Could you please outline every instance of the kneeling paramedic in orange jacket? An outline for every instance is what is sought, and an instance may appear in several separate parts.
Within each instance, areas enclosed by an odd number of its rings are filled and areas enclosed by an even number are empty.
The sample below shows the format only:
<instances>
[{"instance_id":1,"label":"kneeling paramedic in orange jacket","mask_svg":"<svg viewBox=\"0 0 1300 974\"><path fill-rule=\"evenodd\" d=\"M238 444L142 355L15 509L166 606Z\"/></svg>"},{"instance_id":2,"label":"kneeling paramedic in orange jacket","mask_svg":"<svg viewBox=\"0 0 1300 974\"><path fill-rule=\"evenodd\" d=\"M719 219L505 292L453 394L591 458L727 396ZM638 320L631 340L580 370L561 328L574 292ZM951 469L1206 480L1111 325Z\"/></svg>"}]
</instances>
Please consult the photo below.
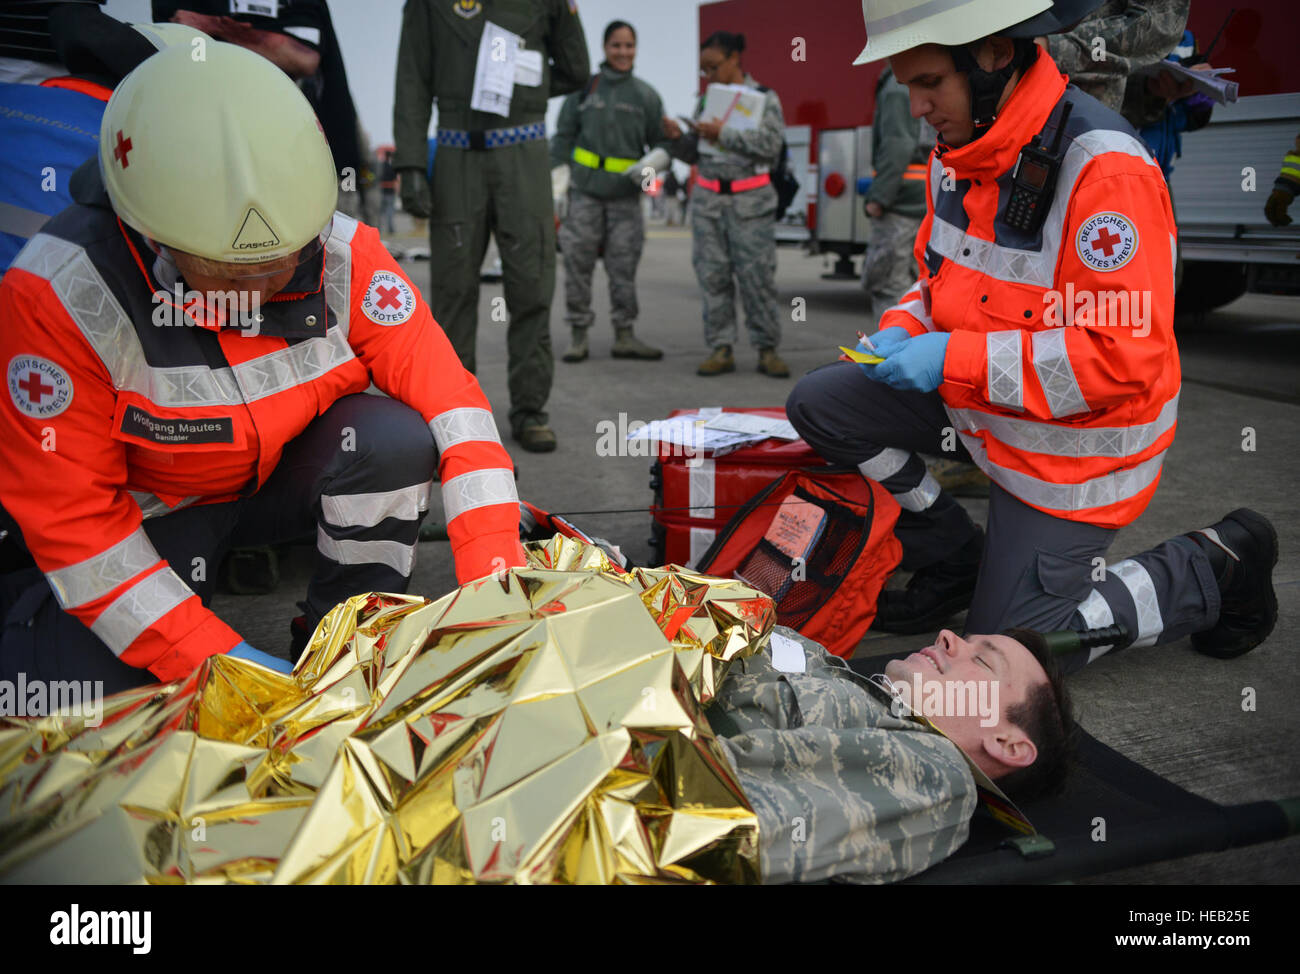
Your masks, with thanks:
<instances>
[{"instance_id":1,"label":"kneeling paramedic in orange jacket","mask_svg":"<svg viewBox=\"0 0 1300 974\"><path fill-rule=\"evenodd\" d=\"M1174 221L1162 173L1125 120L1067 82L1034 38L1068 28L1100 4L1097 0L962 0L937 7L926 0L863 0L868 42L857 64L887 57L898 80L908 87L913 115L924 116L940 135L929 164L927 211L915 245L920 280L879 320L881 330L858 347L884 357L882 364L835 364L806 375L788 398L789 419L807 441L832 463L853 465L891 491L903 509L896 529L912 579L905 590L882 592L876 628L897 632L931 631L965 607L967 631L1085 629L1122 623L1137 646L1191 636L1195 649L1219 657L1240 655L1266 639L1277 617L1271 574L1277 555L1277 533L1265 518L1243 508L1211 527L1108 566L1103 558L1117 529L1134 520L1150 502L1175 431L1181 372L1173 330ZM954 455L977 463L992 480L987 536L929 474L919 453Z\"/></svg>"},{"instance_id":2,"label":"kneeling paramedic in orange jacket","mask_svg":"<svg viewBox=\"0 0 1300 974\"><path fill-rule=\"evenodd\" d=\"M297 641L335 604L359 592L406 590L435 469L439 472L457 576L462 583L523 563L513 470L485 396L373 229L336 212L337 185L332 158L316 116L291 80L271 62L235 46L209 41L201 59L186 44L149 57L118 86L104 112L97 155L73 176L73 205L50 220L19 254L0 285L0 361L8 380L0 409L0 499L8 524L0 678L102 680L106 691L185 676L208 655L233 652L285 670L288 664L256 649L206 607L219 557L231 545L272 543L315 531L318 550ZM387 397L364 394L372 381ZM16 566L15 551L36 565Z\"/></svg>"}]
</instances>

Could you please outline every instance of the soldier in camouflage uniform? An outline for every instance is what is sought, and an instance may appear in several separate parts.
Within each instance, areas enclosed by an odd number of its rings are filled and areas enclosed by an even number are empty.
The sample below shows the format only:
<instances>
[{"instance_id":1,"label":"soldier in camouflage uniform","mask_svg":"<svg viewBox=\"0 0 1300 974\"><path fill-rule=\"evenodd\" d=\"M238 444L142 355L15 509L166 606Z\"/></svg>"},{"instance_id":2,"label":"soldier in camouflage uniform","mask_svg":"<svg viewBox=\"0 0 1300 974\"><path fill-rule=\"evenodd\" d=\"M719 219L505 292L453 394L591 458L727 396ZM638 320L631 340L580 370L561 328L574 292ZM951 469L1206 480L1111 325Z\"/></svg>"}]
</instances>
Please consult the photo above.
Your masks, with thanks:
<instances>
[{"instance_id":1,"label":"soldier in camouflage uniform","mask_svg":"<svg viewBox=\"0 0 1300 974\"><path fill-rule=\"evenodd\" d=\"M644 243L642 192L646 174L636 165L649 147L669 148L662 132L663 107L660 96L650 85L632 75L636 44L635 30L624 21L612 21L604 31L605 60L582 93L568 96L563 105L551 145L552 166L570 165L571 183L566 216L559 233L565 269L566 319L572 331L572 346L563 357L566 362L580 362L588 357L587 335L595 317L591 309L591 284L597 257L602 254L609 281L615 342L611 354L617 358L660 359L662 351L639 342L632 333L638 311L635 278Z\"/></svg>"},{"instance_id":2,"label":"soldier in camouflage uniform","mask_svg":"<svg viewBox=\"0 0 1300 974\"><path fill-rule=\"evenodd\" d=\"M1140 4L1129 0L1107 0L1099 8L1068 32L1049 35L1046 39L1047 50L1061 71L1069 76L1070 82L1118 113L1122 110L1128 77L1140 69L1163 59L1180 43L1189 13L1190 0L1149 0Z\"/></svg>"},{"instance_id":3,"label":"soldier in camouflage uniform","mask_svg":"<svg viewBox=\"0 0 1300 974\"><path fill-rule=\"evenodd\" d=\"M717 120L698 120L695 131L685 137L675 122L665 119L665 131L677 141L673 154L699 166L692 198L693 265L704 294L705 339L714 351L696 370L700 375L715 375L736 370L732 350L736 338L735 291L738 283L750 340L759 353L758 370L774 377L789 377L789 368L775 352L781 338L775 279L776 257L774 228L777 193L766 176L778 161L784 140L784 123L779 97L766 89L763 115L758 129L744 132L723 128ZM740 66L744 35L716 32L701 45L700 67L709 83L742 84L756 89L762 86ZM699 153L699 138L714 142L720 151L715 154Z\"/></svg>"},{"instance_id":4,"label":"soldier in camouflage uniform","mask_svg":"<svg viewBox=\"0 0 1300 974\"><path fill-rule=\"evenodd\" d=\"M495 235L502 260L504 294L508 313L508 377L512 434L526 450L551 451L557 445L545 409L555 371L548 324L555 277L554 219L545 128L547 97L577 91L590 74L586 42L573 0L408 0L404 9L396 75L393 166L400 172L403 209L417 217L430 217L431 285L427 299L466 369L476 371L475 347L480 269L490 232ZM521 37L512 93L503 113L471 109L481 40L488 23ZM438 147L431 194L426 173L428 127L434 98L438 101Z\"/></svg>"},{"instance_id":5,"label":"soldier in camouflage uniform","mask_svg":"<svg viewBox=\"0 0 1300 974\"><path fill-rule=\"evenodd\" d=\"M989 677L1001 687L997 723L974 730L974 720L926 712L941 734L910 718L908 706L873 687L817 643L780 626L774 635L796 640L803 649L803 672L783 672L774 665L770 648L734 663L706 714L758 818L762 876L765 883L838 881L884 883L915 875L952 854L965 842L978 797L971 763L992 777L1011 782L1011 765L995 769L987 750L1015 740L1022 748L1029 737L1019 725L1031 721L1013 708L1029 700L1043 727L1055 720L1062 742L1070 734L1069 704L1057 676L1050 680L1039 659L1055 670L1043 645L1032 651L1008 636L991 637L1006 653L994 660L981 636L963 640L947 630L923 653L943 662L943 674L936 673L930 658L919 654L889 664L886 672L906 690L915 671L927 682L968 677L987 661L998 667ZM1050 791L1064 780L1067 749L1052 750L1049 730L1030 756L1014 758L1021 774L1031 771L1043 775L1037 788ZM1049 692L1036 698L1039 685Z\"/></svg>"},{"instance_id":6,"label":"soldier in camouflage uniform","mask_svg":"<svg viewBox=\"0 0 1300 974\"><path fill-rule=\"evenodd\" d=\"M921 143L921 120L911 117L909 93L887 66L878 79L875 92L875 109L872 125L872 150L873 180L864 200L864 210L872 222L863 268L863 286L872 296L873 321L877 324L885 310L897 304L917 279L917 270L913 250L925 211L925 191L930 147Z\"/></svg>"}]
</instances>

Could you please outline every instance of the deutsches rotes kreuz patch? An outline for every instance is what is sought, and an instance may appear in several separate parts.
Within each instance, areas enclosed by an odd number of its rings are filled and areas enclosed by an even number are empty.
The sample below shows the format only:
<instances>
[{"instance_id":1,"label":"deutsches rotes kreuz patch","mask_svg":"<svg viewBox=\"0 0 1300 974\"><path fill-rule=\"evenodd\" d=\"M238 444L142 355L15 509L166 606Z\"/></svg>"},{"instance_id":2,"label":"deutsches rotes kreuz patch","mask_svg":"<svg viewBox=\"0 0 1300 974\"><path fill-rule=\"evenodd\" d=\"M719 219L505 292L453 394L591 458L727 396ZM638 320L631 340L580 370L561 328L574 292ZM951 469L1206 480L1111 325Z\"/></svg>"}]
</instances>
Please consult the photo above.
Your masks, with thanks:
<instances>
[{"instance_id":1,"label":"deutsches rotes kreuz patch","mask_svg":"<svg viewBox=\"0 0 1300 974\"><path fill-rule=\"evenodd\" d=\"M73 396L73 384L67 373L58 365L46 359L31 355L19 355L10 360L7 371L7 383L11 399L20 412L35 419L47 419L62 413L71 403Z\"/></svg>"},{"instance_id":2,"label":"deutsches rotes kreuz patch","mask_svg":"<svg viewBox=\"0 0 1300 974\"><path fill-rule=\"evenodd\" d=\"M1089 217L1080 227L1076 236L1076 250L1082 262L1093 269L1103 272L1115 271L1124 266L1132 259L1138 249L1139 241L1137 229L1129 218L1117 212L1100 212Z\"/></svg>"},{"instance_id":3,"label":"deutsches rotes kreuz patch","mask_svg":"<svg viewBox=\"0 0 1300 974\"><path fill-rule=\"evenodd\" d=\"M416 307L416 298L409 285L398 275L390 271L380 270L375 272L362 301L362 312L374 322L386 326L400 325L410 319Z\"/></svg>"}]
</instances>

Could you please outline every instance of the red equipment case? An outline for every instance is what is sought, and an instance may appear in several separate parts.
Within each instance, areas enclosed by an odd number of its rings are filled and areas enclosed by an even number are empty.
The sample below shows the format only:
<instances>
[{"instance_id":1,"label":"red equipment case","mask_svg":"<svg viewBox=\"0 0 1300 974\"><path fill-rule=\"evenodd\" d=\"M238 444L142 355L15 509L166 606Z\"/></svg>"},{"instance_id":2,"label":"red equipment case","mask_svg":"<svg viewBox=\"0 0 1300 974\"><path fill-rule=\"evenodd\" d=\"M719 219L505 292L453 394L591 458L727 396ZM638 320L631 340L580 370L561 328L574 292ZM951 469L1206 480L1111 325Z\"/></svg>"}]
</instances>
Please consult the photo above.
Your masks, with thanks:
<instances>
[{"instance_id":1,"label":"red equipment case","mask_svg":"<svg viewBox=\"0 0 1300 974\"><path fill-rule=\"evenodd\" d=\"M654 500L650 508L652 519L652 564L678 564L692 568L713 542L718 530L753 496L792 469L828 468L828 464L802 440L769 439L715 458L709 450L692 459L684 456L670 444L660 443L658 457L651 467ZM755 408L724 408L721 412L736 412L786 419L784 407ZM699 410L679 409L671 411L670 417Z\"/></svg>"}]
</instances>

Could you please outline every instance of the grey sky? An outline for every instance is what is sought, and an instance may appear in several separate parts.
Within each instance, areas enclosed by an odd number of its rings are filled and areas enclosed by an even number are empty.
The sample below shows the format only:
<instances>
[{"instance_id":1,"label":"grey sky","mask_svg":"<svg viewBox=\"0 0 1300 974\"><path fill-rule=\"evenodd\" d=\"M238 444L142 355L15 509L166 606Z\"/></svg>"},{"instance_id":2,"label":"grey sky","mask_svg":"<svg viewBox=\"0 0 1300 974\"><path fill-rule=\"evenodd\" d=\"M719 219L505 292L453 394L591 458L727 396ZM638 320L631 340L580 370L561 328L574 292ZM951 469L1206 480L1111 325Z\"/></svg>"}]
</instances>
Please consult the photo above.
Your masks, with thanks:
<instances>
[{"instance_id":1,"label":"grey sky","mask_svg":"<svg viewBox=\"0 0 1300 974\"><path fill-rule=\"evenodd\" d=\"M577 0L594 68L603 58L600 39L607 22L620 18L633 24L639 34L636 73L659 91L669 114L690 114L698 87L698 0L655 0L651 3L640 3L635 0ZM329 5L342 48L354 101L372 144L391 143L394 70L403 3L399 0L330 0ZM109 0L105 11L119 19L138 22L150 20L149 0ZM561 99L552 99L548 119L553 130Z\"/></svg>"}]
</instances>

